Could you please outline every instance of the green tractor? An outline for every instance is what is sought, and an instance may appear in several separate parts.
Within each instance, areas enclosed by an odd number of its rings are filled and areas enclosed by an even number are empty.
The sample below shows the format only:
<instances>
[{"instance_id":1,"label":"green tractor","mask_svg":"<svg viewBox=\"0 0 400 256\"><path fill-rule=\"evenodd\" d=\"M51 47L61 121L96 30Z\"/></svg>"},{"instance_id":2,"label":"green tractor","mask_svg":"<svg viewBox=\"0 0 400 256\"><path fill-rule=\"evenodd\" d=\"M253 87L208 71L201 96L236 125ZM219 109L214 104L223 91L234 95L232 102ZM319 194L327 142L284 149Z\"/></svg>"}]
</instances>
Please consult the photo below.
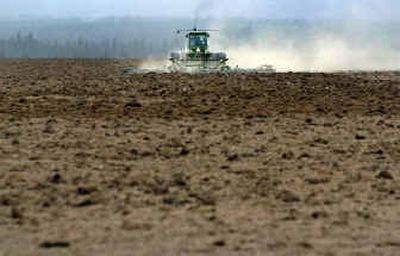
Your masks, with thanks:
<instances>
[{"instance_id":1,"label":"green tractor","mask_svg":"<svg viewBox=\"0 0 400 256\"><path fill-rule=\"evenodd\" d=\"M203 72L218 72L225 71L229 70L229 66L225 63L229 60L228 59L225 53L213 53L209 51L208 39L210 36L209 32L216 30L206 30L194 28L190 30L178 30L177 33L180 34L184 31L186 33L185 37L187 38L187 48L179 52L172 52L169 59L172 63L169 70L176 72L202 73Z\"/></svg>"}]
</instances>

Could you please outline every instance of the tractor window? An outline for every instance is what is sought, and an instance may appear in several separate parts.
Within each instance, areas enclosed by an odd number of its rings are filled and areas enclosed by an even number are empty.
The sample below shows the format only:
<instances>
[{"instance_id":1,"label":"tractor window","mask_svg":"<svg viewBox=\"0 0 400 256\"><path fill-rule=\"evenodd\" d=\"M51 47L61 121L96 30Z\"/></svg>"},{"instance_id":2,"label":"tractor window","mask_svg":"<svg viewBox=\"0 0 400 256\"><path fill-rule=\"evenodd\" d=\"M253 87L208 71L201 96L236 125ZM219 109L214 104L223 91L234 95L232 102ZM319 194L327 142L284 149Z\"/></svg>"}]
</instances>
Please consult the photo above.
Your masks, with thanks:
<instances>
[{"instance_id":1,"label":"tractor window","mask_svg":"<svg viewBox=\"0 0 400 256\"><path fill-rule=\"evenodd\" d=\"M189 43L189 47L202 47L207 46L207 36L205 35L191 35L190 38Z\"/></svg>"}]
</instances>

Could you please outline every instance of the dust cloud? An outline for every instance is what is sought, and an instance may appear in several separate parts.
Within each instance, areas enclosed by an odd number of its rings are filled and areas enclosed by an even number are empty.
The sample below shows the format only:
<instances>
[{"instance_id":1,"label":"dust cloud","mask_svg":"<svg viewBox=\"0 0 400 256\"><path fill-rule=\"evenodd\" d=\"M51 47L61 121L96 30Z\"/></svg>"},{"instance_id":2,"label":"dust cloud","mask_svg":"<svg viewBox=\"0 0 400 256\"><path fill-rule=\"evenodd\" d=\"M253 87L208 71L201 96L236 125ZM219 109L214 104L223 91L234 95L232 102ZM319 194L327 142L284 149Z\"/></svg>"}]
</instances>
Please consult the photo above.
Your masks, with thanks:
<instances>
[{"instance_id":1,"label":"dust cloud","mask_svg":"<svg viewBox=\"0 0 400 256\"><path fill-rule=\"evenodd\" d=\"M367 71L378 70L400 70L400 12L399 3L390 0L376 1L365 0L361 1L328 1L324 3L313 3L317 1L309 0L303 2L288 0L279 2L275 1L262 1L254 0L248 5L260 9L251 22L231 19L226 8L224 13L219 14L220 19L214 21L210 26L214 28L220 28L222 34L215 36L213 50L225 50L230 58L230 65L245 68L256 68L264 64L271 64L279 71L322 71L363 70ZM229 11L235 12L236 6L232 4ZM282 13L278 17L273 13ZM223 0L221 4L227 4ZM294 15L299 19L293 19ZM247 26L242 24L248 22ZM219 10L224 8L215 8Z\"/></svg>"},{"instance_id":2,"label":"dust cloud","mask_svg":"<svg viewBox=\"0 0 400 256\"><path fill-rule=\"evenodd\" d=\"M392 48L388 48L371 45L357 48L343 38L323 35L305 47L297 47L289 42L283 42L281 46L269 46L268 43L262 44L250 42L239 45L225 47L227 53L230 58L230 64L234 66L238 66L242 68L256 68L264 64L268 64L272 65L279 71L323 71L327 72L351 70L363 70L367 71L380 70L398 70L400 67L400 51Z\"/></svg>"}]
</instances>

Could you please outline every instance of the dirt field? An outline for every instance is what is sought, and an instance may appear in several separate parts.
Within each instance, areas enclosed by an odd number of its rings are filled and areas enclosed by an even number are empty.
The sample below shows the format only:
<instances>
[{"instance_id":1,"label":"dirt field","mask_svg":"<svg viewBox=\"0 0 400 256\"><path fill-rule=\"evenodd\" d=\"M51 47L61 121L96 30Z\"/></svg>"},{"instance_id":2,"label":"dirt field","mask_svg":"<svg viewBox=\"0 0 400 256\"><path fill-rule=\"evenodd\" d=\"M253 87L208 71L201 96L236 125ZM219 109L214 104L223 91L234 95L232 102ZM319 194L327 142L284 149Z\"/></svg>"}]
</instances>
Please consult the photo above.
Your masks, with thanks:
<instances>
[{"instance_id":1,"label":"dirt field","mask_svg":"<svg viewBox=\"0 0 400 256\"><path fill-rule=\"evenodd\" d=\"M220 74L200 75L154 74L121 75L119 69L128 62L116 61L0 61L0 255L301 255L400 255L400 73L284 74Z\"/></svg>"}]
</instances>

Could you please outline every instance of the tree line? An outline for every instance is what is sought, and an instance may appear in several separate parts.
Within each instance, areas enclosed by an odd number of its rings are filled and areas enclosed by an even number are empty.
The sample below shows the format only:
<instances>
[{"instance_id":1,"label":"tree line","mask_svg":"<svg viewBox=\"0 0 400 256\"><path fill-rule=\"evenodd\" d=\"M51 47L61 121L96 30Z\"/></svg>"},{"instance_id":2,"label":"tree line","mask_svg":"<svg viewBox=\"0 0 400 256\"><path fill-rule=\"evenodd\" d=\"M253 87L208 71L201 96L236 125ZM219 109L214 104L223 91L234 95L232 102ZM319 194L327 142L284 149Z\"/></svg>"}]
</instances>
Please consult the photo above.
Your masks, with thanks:
<instances>
[{"instance_id":1,"label":"tree line","mask_svg":"<svg viewBox=\"0 0 400 256\"><path fill-rule=\"evenodd\" d=\"M106 38L99 40L92 40L80 38L63 40L45 40L36 38L32 33L18 33L6 39L0 39L0 58L142 58L152 56L162 56L168 54L168 52L177 47L177 42L173 40L169 40L165 38L160 40L154 40L143 38L134 38L126 40L121 40L117 38Z\"/></svg>"}]
</instances>

